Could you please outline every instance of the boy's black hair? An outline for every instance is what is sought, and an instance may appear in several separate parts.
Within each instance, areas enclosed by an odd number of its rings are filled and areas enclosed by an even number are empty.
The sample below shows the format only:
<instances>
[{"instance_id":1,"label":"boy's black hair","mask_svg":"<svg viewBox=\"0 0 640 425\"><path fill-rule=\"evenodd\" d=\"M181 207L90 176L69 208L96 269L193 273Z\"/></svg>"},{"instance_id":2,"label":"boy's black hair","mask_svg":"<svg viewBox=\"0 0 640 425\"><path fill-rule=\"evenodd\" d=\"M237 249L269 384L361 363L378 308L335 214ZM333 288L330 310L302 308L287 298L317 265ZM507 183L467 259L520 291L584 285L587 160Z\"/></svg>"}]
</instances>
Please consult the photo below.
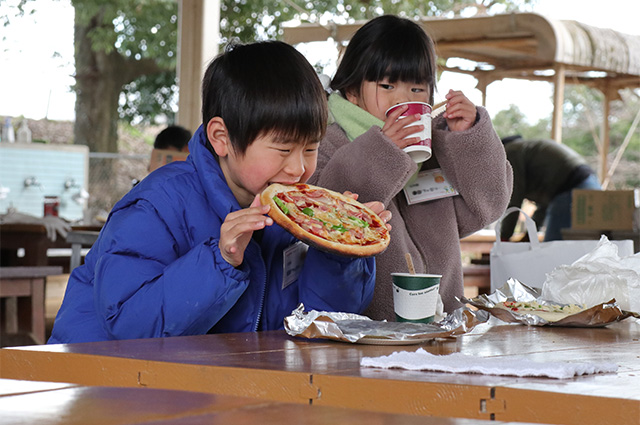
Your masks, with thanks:
<instances>
[{"instance_id":1,"label":"boy's black hair","mask_svg":"<svg viewBox=\"0 0 640 425\"><path fill-rule=\"evenodd\" d=\"M432 104L436 85L436 60L435 47L433 41L418 24L410 20L392 15L384 15L373 19L360 28L354 35L349 43L331 84L331 89L338 90L345 96L349 93L360 94L361 84L366 81L377 82L386 77L390 83L401 81L425 84L430 88L430 102Z\"/></svg>"},{"instance_id":2,"label":"boy's black hair","mask_svg":"<svg viewBox=\"0 0 640 425\"><path fill-rule=\"evenodd\" d=\"M170 125L158 133L154 141L154 148L159 149L166 149L172 147L180 151L187 145L192 136L191 132L187 129L178 125Z\"/></svg>"},{"instance_id":3,"label":"boy's black hair","mask_svg":"<svg viewBox=\"0 0 640 425\"><path fill-rule=\"evenodd\" d=\"M284 138L288 141L297 141L303 143L319 141L324 135L326 129L328 112L325 93L316 73L304 56L291 46L280 41L267 41L244 45L233 45L211 62L207 69L203 80L202 93L203 104L202 111L204 127L214 117L221 117L226 125L234 149L242 155L253 141L258 137L270 133Z\"/></svg>"}]
</instances>

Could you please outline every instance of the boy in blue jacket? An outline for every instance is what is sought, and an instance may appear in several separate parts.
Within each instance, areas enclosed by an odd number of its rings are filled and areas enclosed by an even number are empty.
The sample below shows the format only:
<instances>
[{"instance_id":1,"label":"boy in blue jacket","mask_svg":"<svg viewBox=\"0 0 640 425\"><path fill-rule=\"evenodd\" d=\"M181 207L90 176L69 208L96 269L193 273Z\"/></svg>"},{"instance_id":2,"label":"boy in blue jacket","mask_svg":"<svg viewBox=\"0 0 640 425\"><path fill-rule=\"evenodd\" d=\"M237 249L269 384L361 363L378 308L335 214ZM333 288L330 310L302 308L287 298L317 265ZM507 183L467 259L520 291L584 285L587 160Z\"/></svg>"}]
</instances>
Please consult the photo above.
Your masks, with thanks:
<instances>
[{"instance_id":1,"label":"boy in blue jacket","mask_svg":"<svg viewBox=\"0 0 640 425\"><path fill-rule=\"evenodd\" d=\"M62 305L57 316L49 343L61 343L282 329L284 319L301 302L309 309L360 313L372 299L375 276L374 258L346 258L309 248L305 255L305 247L265 215L270 207L260 205L258 194L270 184L305 182L315 170L318 146L326 128L327 108L324 91L312 67L292 46L279 42L263 42L231 48L210 63L203 81L203 123L189 143L190 155L186 161L168 164L149 175L116 204L83 265L72 271ZM391 218L380 202L367 204L386 219Z\"/></svg>"}]
</instances>

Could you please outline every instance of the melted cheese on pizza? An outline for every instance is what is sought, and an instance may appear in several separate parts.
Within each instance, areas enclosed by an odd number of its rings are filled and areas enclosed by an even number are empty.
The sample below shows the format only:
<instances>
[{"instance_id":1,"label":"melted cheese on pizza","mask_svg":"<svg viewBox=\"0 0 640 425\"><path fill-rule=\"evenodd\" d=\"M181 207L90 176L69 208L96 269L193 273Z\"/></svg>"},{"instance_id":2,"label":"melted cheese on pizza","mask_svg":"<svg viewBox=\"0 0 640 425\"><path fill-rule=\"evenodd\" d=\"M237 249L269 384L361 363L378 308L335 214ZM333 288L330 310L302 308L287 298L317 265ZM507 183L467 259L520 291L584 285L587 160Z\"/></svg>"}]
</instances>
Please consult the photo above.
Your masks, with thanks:
<instances>
[{"instance_id":1,"label":"melted cheese on pizza","mask_svg":"<svg viewBox=\"0 0 640 425\"><path fill-rule=\"evenodd\" d=\"M303 229L317 236L327 240L352 245L368 245L378 242L382 236L388 231L384 224L372 218L368 212L357 206L349 203L339 198L334 198L321 189L300 189L276 194L273 199L283 213L289 217Z\"/></svg>"}]
</instances>

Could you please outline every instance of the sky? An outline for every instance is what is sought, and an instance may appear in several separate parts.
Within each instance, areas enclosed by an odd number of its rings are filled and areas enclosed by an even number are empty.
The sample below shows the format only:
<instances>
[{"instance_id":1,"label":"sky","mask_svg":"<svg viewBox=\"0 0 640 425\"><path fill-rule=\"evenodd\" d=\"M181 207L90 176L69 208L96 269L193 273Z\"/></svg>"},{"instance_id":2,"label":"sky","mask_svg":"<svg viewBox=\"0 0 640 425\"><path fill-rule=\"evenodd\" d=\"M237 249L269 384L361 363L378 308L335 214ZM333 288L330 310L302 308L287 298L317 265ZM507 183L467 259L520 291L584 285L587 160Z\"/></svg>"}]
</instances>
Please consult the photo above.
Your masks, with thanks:
<instances>
[{"instance_id":1,"label":"sky","mask_svg":"<svg viewBox=\"0 0 640 425\"><path fill-rule=\"evenodd\" d=\"M70 88L73 83L73 27L74 11L68 0L36 0L37 13L32 18L23 20L8 27L0 27L0 100L0 116L24 116L31 119L73 120L75 115L74 108L75 97ZM540 13L555 19L571 19L593 26L609 28L628 34L640 35L640 25L636 22L640 12L640 0L607 0L605 9L601 0L539 0L534 12ZM487 92L487 108L492 116L515 103L532 124L552 113L552 84L544 82L530 82L518 80L506 80L489 85ZM446 93L449 88L463 91L476 104L481 104L481 94L475 87L475 81L472 77L451 73L444 73L438 84L438 93ZM302 49L310 61L314 61L313 52ZM0 15L3 15L2 3L13 3L17 0L3 0L0 4ZM521 101L528 98L526 105Z\"/></svg>"}]
</instances>

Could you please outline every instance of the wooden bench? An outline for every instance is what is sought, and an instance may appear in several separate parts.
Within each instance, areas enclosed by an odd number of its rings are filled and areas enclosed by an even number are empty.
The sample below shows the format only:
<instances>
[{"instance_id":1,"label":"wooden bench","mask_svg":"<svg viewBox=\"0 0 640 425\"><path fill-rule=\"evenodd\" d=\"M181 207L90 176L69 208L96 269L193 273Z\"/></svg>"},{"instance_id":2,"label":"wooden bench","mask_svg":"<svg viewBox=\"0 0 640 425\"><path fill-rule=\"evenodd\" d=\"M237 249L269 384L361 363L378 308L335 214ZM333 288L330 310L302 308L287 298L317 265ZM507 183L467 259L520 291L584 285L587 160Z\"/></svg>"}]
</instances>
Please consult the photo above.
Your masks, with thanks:
<instances>
[{"instance_id":1,"label":"wooden bench","mask_svg":"<svg viewBox=\"0 0 640 425\"><path fill-rule=\"evenodd\" d=\"M63 268L59 266L36 266L32 267L0 267L0 302L2 323L0 331L4 337L25 333L37 344L42 344L46 343L45 328L45 286L47 276L62 274Z\"/></svg>"}]
</instances>

